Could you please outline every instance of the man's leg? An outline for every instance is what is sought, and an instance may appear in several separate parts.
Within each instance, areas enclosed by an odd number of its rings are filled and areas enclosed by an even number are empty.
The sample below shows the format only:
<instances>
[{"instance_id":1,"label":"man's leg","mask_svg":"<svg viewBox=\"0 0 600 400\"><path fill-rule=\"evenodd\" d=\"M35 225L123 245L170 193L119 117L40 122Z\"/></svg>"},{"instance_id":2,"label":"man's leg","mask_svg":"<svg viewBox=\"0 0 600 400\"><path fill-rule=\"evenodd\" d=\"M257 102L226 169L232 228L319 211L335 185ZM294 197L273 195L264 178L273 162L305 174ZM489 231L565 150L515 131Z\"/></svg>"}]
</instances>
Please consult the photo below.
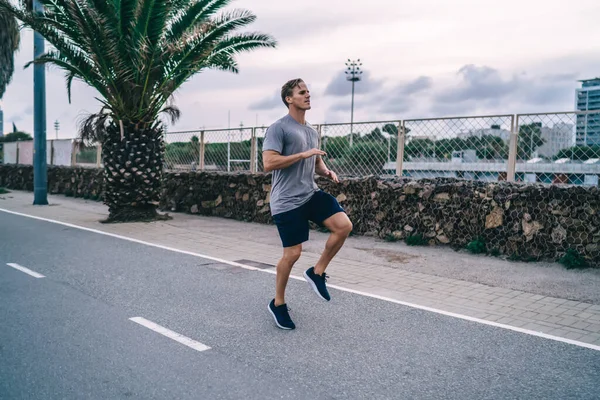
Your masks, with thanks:
<instances>
[{"instance_id":1,"label":"man's leg","mask_svg":"<svg viewBox=\"0 0 600 400\"><path fill-rule=\"evenodd\" d=\"M314 269L315 274L322 275L333 258L338 252L353 229L352 223L348 217L344 212L339 212L326 219L323 223L324 226L328 228L331 233L328 239L324 250Z\"/></svg>"},{"instance_id":2,"label":"man's leg","mask_svg":"<svg viewBox=\"0 0 600 400\"><path fill-rule=\"evenodd\" d=\"M276 273L276 287L275 306L279 306L285 303L285 291L289 278L292 269L297 260L300 258L302 250L302 243L294 246L284 248L283 256L277 264Z\"/></svg>"}]
</instances>

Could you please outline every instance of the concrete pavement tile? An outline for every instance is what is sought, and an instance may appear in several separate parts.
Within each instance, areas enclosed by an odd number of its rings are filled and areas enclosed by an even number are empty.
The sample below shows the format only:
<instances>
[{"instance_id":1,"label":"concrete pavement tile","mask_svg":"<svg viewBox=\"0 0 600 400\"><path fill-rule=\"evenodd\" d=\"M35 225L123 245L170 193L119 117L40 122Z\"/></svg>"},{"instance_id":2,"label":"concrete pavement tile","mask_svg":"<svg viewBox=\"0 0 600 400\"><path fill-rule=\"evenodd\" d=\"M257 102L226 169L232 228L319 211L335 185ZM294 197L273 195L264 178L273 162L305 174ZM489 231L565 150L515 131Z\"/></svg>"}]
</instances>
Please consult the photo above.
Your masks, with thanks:
<instances>
[{"instance_id":1,"label":"concrete pavement tile","mask_svg":"<svg viewBox=\"0 0 600 400\"><path fill-rule=\"evenodd\" d=\"M562 337L573 340L579 340L585 335L581 333L569 332Z\"/></svg>"},{"instance_id":2,"label":"concrete pavement tile","mask_svg":"<svg viewBox=\"0 0 600 400\"><path fill-rule=\"evenodd\" d=\"M600 334L600 323L592 323L586 328L585 329L594 333Z\"/></svg>"},{"instance_id":3,"label":"concrete pavement tile","mask_svg":"<svg viewBox=\"0 0 600 400\"><path fill-rule=\"evenodd\" d=\"M580 321L580 320L574 317L566 317L556 323L560 324L559 325L571 327L574 324Z\"/></svg>"}]
</instances>

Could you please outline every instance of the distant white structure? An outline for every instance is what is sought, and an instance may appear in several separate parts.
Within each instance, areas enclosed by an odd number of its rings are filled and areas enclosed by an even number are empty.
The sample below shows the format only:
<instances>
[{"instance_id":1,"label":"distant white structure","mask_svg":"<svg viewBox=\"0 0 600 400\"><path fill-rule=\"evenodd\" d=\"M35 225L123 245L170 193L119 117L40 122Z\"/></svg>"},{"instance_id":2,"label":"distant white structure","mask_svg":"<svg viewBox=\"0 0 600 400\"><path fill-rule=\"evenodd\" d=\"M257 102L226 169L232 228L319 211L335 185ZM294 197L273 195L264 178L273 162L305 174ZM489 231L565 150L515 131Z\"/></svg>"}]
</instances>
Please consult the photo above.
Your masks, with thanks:
<instances>
[{"instance_id":1,"label":"distant white structure","mask_svg":"<svg viewBox=\"0 0 600 400\"><path fill-rule=\"evenodd\" d=\"M552 158L558 154L560 150L569 148L575 145L575 132L573 124L565 123L557 123L551 128L542 126L541 131L541 135L545 142L542 146L537 149L537 154L542 157Z\"/></svg>"},{"instance_id":2,"label":"distant white structure","mask_svg":"<svg viewBox=\"0 0 600 400\"><path fill-rule=\"evenodd\" d=\"M501 138L505 141L508 142L510 138L510 130L502 129L498 126L495 125L489 128L485 128L470 130L461 132L456 136L463 139L470 137L475 137L482 138L486 136L496 136Z\"/></svg>"}]
</instances>

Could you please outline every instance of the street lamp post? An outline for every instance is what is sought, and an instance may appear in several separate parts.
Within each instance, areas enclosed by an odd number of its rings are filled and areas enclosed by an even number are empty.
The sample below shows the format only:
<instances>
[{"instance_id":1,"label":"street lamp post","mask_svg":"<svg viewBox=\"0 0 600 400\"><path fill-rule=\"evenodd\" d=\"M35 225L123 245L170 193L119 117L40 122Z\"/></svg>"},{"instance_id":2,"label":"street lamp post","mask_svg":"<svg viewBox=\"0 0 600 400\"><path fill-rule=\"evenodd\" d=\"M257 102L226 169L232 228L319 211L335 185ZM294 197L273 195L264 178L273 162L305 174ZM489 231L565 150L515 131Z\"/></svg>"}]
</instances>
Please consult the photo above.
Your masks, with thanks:
<instances>
[{"instance_id":1,"label":"street lamp post","mask_svg":"<svg viewBox=\"0 0 600 400\"><path fill-rule=\"evenodd\" d=\"M345 72L347 80L352 82L352 92L351 115L351 123L350 144L351 148L353 144L353 123L354 101L355 83L361 80L362 70L361 72L360 68L362 64L359 59L355 61L349 59L346 63L347 69Z\"/></svg>"},{"instance_id":2,"label":"street lamp post","mask_svg":"<svg viewBox=\"0 0 600 400\"><path fill-rule=\"evenodd\" d=\"M57 119L54 123L55 133L55 138L58 139L58 133L60 126L60 124L58 120Z\"/></svg>"},{"instance_id":3,"label":"street lamp post","mask_svg":"<svg viewBox=\"0 0 600 400\"><path fill-rule=\"evenodd\" d=\"M46 132L46 104L45 81L45 64L34 64L34 155L33 159L34 173L34 205L48 205L47 194ZM34 61L44 54L44 39L38 32L34 32ZM43 7L38 0L33 0L33 9L36 14L41 14L43 11Z\"/></svg>"}]
</instances>

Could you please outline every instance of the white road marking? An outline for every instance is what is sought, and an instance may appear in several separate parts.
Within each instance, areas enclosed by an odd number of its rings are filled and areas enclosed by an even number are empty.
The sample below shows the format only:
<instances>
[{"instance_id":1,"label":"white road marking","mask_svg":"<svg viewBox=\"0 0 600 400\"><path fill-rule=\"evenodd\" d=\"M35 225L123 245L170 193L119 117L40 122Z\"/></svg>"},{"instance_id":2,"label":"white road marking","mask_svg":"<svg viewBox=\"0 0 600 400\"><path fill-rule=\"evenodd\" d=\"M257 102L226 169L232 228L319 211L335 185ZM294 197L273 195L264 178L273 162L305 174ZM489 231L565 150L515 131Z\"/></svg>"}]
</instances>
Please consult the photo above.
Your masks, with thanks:
<instances>
[{"instance_id":1,"label":"white road marking","mask_svg":"<svg viewBox=\"0 0 600 400\"><path fill-rule=\"evenodd\" d=\"M45 276L15 263L7 263L7 265L11 267L27 274L36 278L44 278Z\"/></svg>"},{"instance_id":2,"label":"white road marking","mask_svg":"<svg viewBox=\"0 0 600 400\"><path fill-rule=\"evenodd\" d=\"M76 225L59 221L36 216L12 211L0 208L0 212L16 215L48 222L95 233L120 239L145 245L179 253L212 260L218 262L227 264L254 271L259 271L262 269L234 262L196 253L144 241L132 238L95 229Z\"/></svg>"},{"instance_id":3,"label":"white road marking","mask_svg":"<svg viewBox=\"0 0 600 400\"><path fill-rule=\"evenodd\" d=\"M509 330L521 333L569 344L594 350L600 351L600 346L547 334L539 332L472 317L465 315L450 312L434 308L380 296L375 294L367 293L335 285L329 285L327 287L355 294L422 310L486 325ZM124 236L54 220L12 211L0 208L0 211L16 215L70 227L137 243L179 253L201 258L213 260L222 263L246 269L276 275L276 270L266 270L242 264L197 253L182 250L152 243ZM291 275L290 278L304 281L303 277Z\"/></svg>"},{"instance_id":4,"label":"white road marking","mask_svg":"<svg viewBox=\"0 0 600 400\"><path fill-rule=\"evenodd\" d=\"M153 322L141 317L134 317L128 319L167 337L191 348L198 351L205 351L210 349L210 347L192 339L170 330Z\"/></svg>"}]
</instances>

